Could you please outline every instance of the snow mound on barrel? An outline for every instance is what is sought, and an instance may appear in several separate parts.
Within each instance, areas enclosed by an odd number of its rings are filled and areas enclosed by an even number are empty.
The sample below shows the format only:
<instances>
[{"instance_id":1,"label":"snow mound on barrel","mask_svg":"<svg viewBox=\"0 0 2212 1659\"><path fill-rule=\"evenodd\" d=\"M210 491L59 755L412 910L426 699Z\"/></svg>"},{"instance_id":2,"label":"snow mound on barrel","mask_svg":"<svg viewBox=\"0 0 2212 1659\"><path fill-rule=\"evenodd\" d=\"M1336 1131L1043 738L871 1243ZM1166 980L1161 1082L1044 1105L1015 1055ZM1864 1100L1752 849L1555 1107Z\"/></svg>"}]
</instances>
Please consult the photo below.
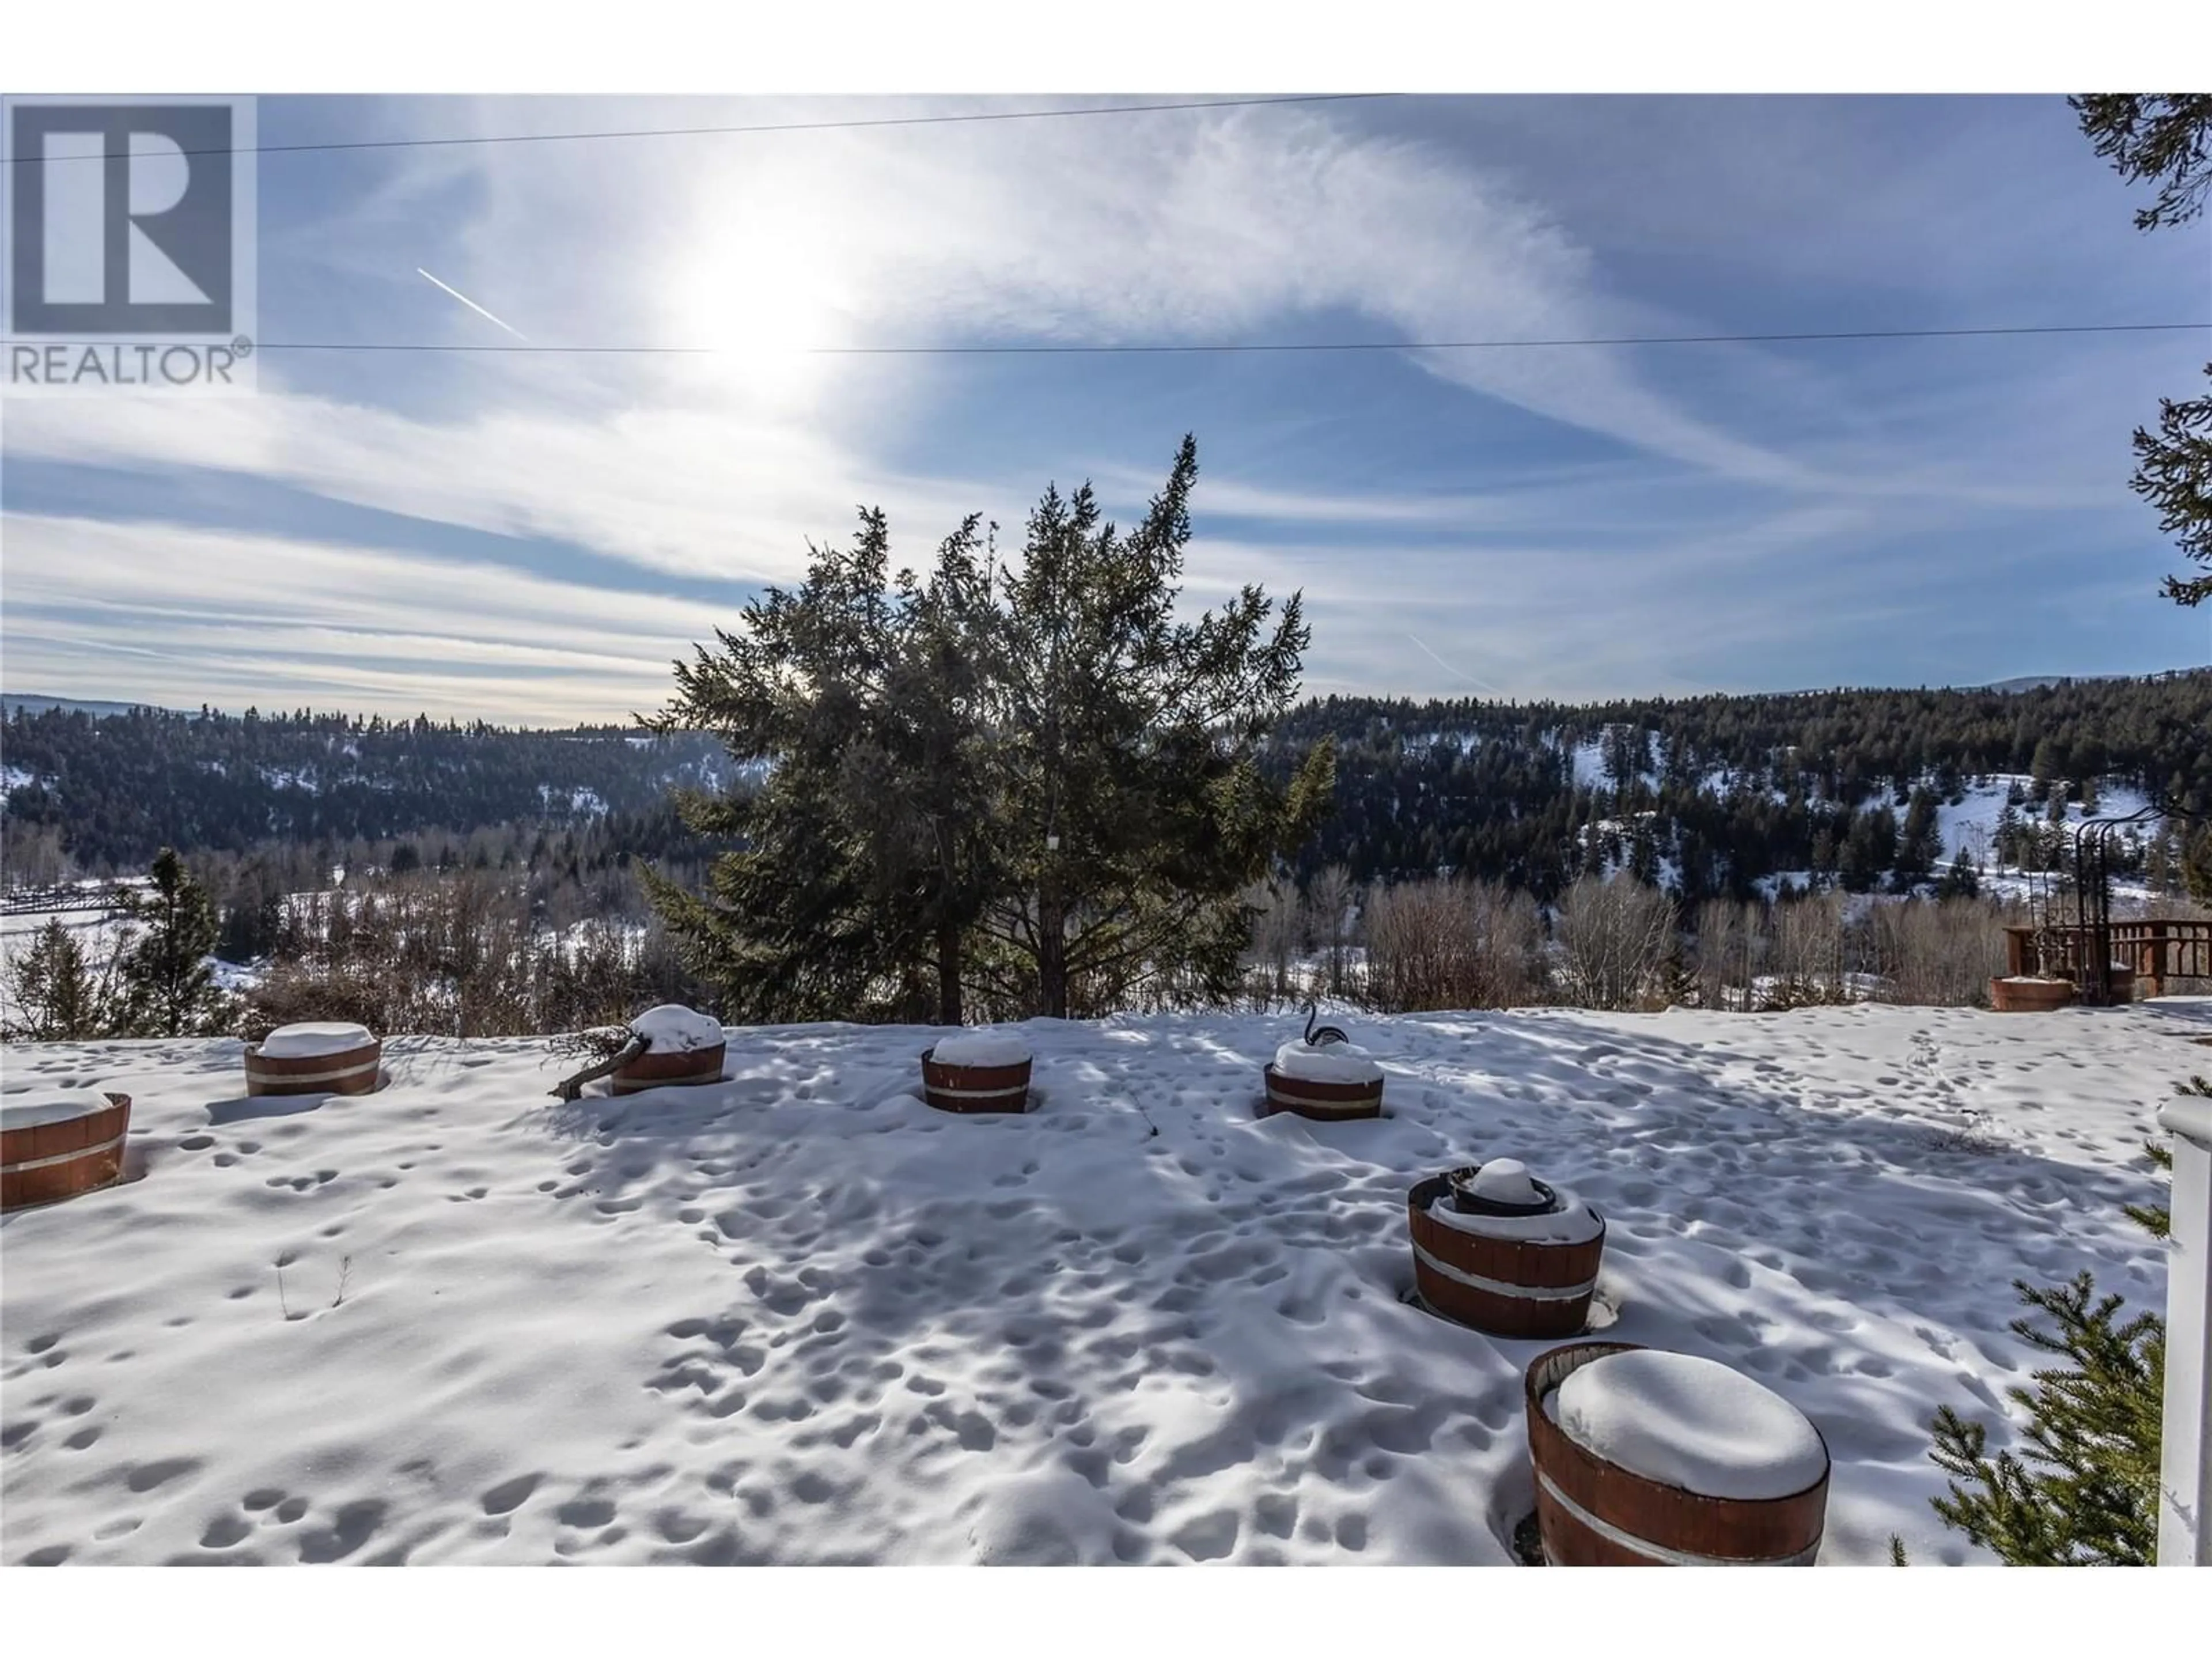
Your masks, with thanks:
<instances>
[{"instance_id":1,"label":"snow mound on barrel","mask_svg":"<svg viewBox=\"0 0 2212 1659\"><path fill-rule=\"evenodd\" d=\"M350 1022L328 1021L296 1023L276 1028L260 1044L259 1054L266 1059L295 1059L337 1055L367 1046L374 1040L366 1026Z\"/></svg>"},{"instance_id":2,"label":"snow mound on barrel","mask_svg":"<svg viewBox=\"0 0 2212 1659\"><path fill-rule=\"evenodd\" d=\"M1571 1439L1603 1459L1635 1474L1708 1497L1747 1500L1778 1499L1805 1491L1819 1480L1829 1464L1825 1445L1808 1419L1781 1396L1724 1364L1694 1356L1649 1348L1607 1355L1572 1370L1556 1390L1555 1421Z\"/></svg>"},{"instance_id":3,"label":"snow mound on barrel","mask_svg":"<svg viewBox=\"0 0 2212 1659\"><path fill-rule=\"evenodd\" d=\"M724 1030L717 1021L681 1005L660 1005L638 1016L629 1023L631 1032L649 1038L649 1052L663 1054L707 1049L722 1044L726 1040Z\"/></svg>"},{"instance_id":4,"label":"snow mound on barrel","mask_svg":"<svg viewBox=\"0 0 2212 1659\"><path fill-rule=\"evenodd\" d=\"M43 1091L23 1097L11 1097L0 1109L0 1129L11 1131L72 1121L108 1109L113 1104L103 1092L88 1090Z\"/></svg>"},{"instance_id":5,"label":"snow mound on barrel","mask_svg":"<svg viewBox=\"0 0 2212 1659\"><path fill-rule=\"evenodd\" d=\"M1283 1076L1305 1081L1345 1084L1370 1084L1382 1080L1382 1072L1365 1049L1346 1042L1314 1047L1299 1039L1283 1044L1276 1052L1273 1068Z\"/></svg>"},{"instance_id":6,"label":"snow mound on barrel","mask_svg":"<svg viewBox=\"0 0 2212 1659\"><path fill-rule=\"evenodd\" d=\"M999 1067L1018 1065L1031 1059L1030 1050L1022 1039L1011 1034L983 1030L963 1031L939 1040L932 1049L932 1058L937 1064L968 1067Z\"/></svg>"},{"instance_id":7,"label":"snow mound on barrel","mask_svg":"<svg viewBox=\"0 0 2212 1659\"><path fill-rule=\"evenodd\" d=\"M1509 1158L1498 1158L1480 1165L1471 1189L1476 1197L1492 1202L1512 1205L1527 1205L1539 1202L1541 1196L1522 1161Z\"/></svg>"},{"instance_id":8,"label":"snow mound on barrel","mask_svg":"<svg viewBox=\"0 0 2212 1659\"><path fill-rule=\"evenodd\" d=\"M1433 1221L1460 1232L1497 1240L1564 1245L1585 1243L1603 1233L1605 1224L1595 1207L1567 1188L1553 1186L1559 1208L1528 1215L1474 1215L1458 1210L1448 1191L1430 1204L1428 1212Z\"/></svg>"}]
</instances>

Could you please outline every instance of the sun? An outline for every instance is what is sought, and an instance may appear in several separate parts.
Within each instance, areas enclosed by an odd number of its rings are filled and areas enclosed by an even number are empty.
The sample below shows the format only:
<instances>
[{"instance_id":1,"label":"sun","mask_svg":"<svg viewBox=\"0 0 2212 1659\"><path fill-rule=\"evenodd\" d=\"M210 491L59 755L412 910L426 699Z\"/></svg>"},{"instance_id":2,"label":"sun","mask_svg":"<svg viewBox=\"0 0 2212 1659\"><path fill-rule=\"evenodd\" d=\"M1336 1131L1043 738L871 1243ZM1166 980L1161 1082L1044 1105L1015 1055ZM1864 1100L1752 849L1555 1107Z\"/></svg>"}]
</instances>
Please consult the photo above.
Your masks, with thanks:
<instances>
[{"instance_id":1,"label":"sun","mask_svg":"<svg viewBox=\"0 0 2212 1659\"><path fill-rule=\"evenodd\" d=\"M851 344L852 297L833 250L820 234L823 216L788 191L757 185L717 202L700 204L704 220L665 289L669 343L712 348L716 378L751 399L781 406L807 403L821 390L835 360L820 349Z\"/></svg>"}]
</instances>

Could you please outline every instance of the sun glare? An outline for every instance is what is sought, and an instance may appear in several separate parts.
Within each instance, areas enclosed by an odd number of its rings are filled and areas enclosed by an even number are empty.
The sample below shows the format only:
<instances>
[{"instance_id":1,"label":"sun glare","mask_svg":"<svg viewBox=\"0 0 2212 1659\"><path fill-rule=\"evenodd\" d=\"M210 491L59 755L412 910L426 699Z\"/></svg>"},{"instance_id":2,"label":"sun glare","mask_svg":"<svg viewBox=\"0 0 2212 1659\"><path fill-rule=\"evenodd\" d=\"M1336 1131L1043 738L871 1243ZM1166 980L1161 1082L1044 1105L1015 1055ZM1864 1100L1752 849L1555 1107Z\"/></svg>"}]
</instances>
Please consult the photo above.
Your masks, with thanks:
<instances>
[{"instance_id":1,"label":"sun glare","mask_svg":"<svg viewBox=\"0 0 2212 1659\"><path fill-rule=\"evenodd\" d=\"M668 332L672 343L708 346L721 354L714 362L718 379L752 398L784 405L806 402L821 388L831 362L815 349L849 343L849 292L837 271L834 253L805 228L811 222L802 203L781 201L780 192L749 189L727 204L716 204L668 288Z\"/></svg>"}]
</instances>

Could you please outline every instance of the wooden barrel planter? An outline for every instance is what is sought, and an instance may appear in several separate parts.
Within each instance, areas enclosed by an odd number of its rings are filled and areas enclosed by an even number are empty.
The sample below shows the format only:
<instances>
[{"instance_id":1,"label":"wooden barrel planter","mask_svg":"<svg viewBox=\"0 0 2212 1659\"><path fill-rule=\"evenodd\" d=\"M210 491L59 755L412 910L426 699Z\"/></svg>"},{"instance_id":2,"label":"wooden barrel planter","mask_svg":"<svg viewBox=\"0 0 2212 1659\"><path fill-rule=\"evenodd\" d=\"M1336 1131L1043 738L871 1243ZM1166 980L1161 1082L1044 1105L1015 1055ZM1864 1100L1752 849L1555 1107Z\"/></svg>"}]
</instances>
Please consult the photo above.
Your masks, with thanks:
<instances>
[{"instance_id":1,"label":"wooden barrel planter","mask_svg":"<svg viewBox=\"0 0 2212 1659\"><path fill-rule=\"evenodd\" d=\"M248 1096L329 1093L359 1095L373 1091L380 1084L381 1042L363 1026L345 1022L309 1022L280 1027L258 1043L247 1045L244 1055Z\"/></svg>"},{"instance_id":2,"label":"wooden barrel planter","mask_svg":"<svg viewBox=\"0 0 2212 1659\"><path fill-rule=\"evenodd\" d=\"M128 1095L87 1091L53 1091L0 1103L0 1212L48 1203L104 1187L116 1181L121 1173L131 1103Z\"/></svg>"},{"instance_id":3,"label":"wooden barrel planter","mask_svg":"<svg viewBox=\"0 0 2212 1659\"><path fill-rule=\"evenodd\" d=\"M656 1087L696 1085L720 1082L726 1051L726 1042L706 1048L665 1052L650 1049L616 1069L609 1079L611 1094L626 1095Z\"/></svg>"},{"instance_id":4,"label":"wooden barrel planter","mask_svg":"<svg viewBox=\"0 0 2212 1659\"><path fill-rule=\"evenodd\" d=\"M1016 1041L969 1035L943 1040L921 1054L925 1100L939 1110L966 1115L1021 1113L1027 1109L1033 1060ZM939 1060L939 1050L950 1050L956 1060Z\"/></svg>"},{"instance_id":5,"label":"wooden barrel planter","mask_svg":"<svg viewBox=\"0 0 2212 1659\"><path fill-rule=\"evenodd\" d=\"M1524 1376L1525 1407L1544 1559L1552 1565L1811 1565L1822 1540L1831 1465L1826 1443L1814 1425L1779 1395L1718 1363L1620 1343L1591 1342L1550 1350L1529 1364ZM1648 1355L1632 1386L1605 1397L1595 1371L1582 1398L1571 1401L1559 1392L1573 1375L1602 1360ZM1602 1453L1585 1442L1608 1437L1616 1443Z\"/></svg>"},{"instance_id":6,"label":"wooden barrel planter","mask_svg":"<svg viewBox=\"0 0 2212 1659\"><path fill-rule=\"evenodd\" d=\"M621 1065L611 1074L610 1089L614 1095L626 1095L656 1087L708 1085L720 1082L726 1054L726 1041L718 1021L678 1005L662 1005L630 1021L631 1032L647 1036L651 1044L643 1053Z\"/></svg>"},{"instance_id":7,"label":"wooden barrel planter","mask_svg":"<svg viewBox=\"0 0 2212 1659\"><path fill-rule=\"evenodd\" d=\"M1373 1076L1337 1079L1300 1076L1282 1067L1283 1053L1279 1052L1277 1060L1265 1065L1266 1113L1288 1112L1316 1121L1345 1121L1380 1117L1384 1083L1378 1066L1349 1064L1346 1069L1373 1071ZM1354 1063L1365 1058L1362 1054L1345 1057ZM1334 1058L1328 1049L1315 1052Z\"/></svg>"},{"instance_id":8,"label":"wooden barrel planter","mask_svg":"<svg viewBox=\"0 0 2212 1659\"><path fill-rule=\"evenodd\" d=\"M1603 1252L1607 1225L1594 1206L1528 1176L1516 1160L1496 1159L1429 1178L1413 1187L1407 1200L1417 1292L1428 1308L1449 1319L1494 1335L1516 1339L1554 1339L1580 1334L1587 1322Z\"/></svg>"},{"instance_id":9,"label":"wooden barrel planter","mask_svg":"<svg viewBox=\"0 0 2212 1659\"><path fill-rule=\"evenodd\" d=\"M2071 1005L2076 990L2071 981L2045 980L2020 976L1993 978L1990 982L1991 1008L1996 1012L2050 1012Z\"/></svg>"}]
</instances>

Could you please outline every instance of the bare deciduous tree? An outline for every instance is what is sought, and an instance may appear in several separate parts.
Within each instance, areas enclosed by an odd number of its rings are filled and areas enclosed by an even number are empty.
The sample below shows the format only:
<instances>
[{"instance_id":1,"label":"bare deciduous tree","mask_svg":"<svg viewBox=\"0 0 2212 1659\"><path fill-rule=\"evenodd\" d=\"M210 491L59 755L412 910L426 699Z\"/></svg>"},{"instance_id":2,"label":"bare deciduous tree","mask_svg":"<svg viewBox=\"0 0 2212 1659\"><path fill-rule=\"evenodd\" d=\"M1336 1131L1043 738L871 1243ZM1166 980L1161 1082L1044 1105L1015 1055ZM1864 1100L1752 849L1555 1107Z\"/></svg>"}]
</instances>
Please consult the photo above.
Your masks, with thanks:
<instances>
[{"instance_id":1,"label":"bare deciduous tree","mask_svg":"<svg viewBox=\"0 0 2212 1659\"><path fill-rule=\"evenodd\" d=\"M1605 1009L1631 1009L1652 1005L1660 999L1660 975L1669 952L1676 925L1675 906L1664 892L1620 875L1607 881L1585 876L1566 889L1557 908L1555 927L1561 951L1562 992L1575 1005Z\"/></svg>"}]
</instances>

